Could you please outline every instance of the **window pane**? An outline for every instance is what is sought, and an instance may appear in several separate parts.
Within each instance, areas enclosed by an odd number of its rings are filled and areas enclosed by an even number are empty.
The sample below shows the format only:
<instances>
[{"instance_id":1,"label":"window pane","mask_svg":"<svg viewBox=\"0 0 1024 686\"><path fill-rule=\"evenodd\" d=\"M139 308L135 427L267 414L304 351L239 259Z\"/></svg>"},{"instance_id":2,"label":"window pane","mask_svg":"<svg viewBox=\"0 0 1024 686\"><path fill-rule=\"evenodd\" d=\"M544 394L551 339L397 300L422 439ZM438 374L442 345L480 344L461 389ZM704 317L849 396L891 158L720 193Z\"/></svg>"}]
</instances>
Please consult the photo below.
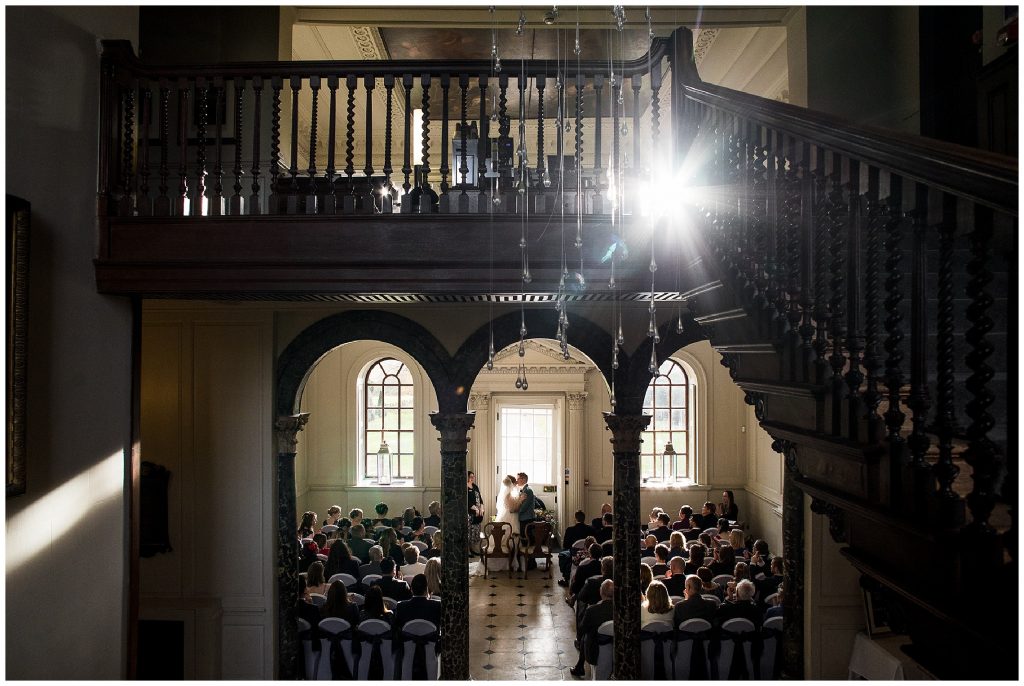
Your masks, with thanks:
<instances>
[{"instance_id":1,"label":"window pane","mask_svg":"<svg viewBox=\"0 0 1024 686\"><path fill-rule=\"evenodd\" d=\"M673 386L671 394L671 400L673 407L684 407L686 403L686 387L681 385L679 386Z\"/></svg>"},{"instance_id":2,"label":"window pane","mask_svg":"<svg viewBox=\"0 0 1024 686\"><path fill-rule=\"evenodd\" d=\"M408 386L402 386L400 390L400 403L402 408L412 408L414 404L414 388L410 385Z\"/></svg>"},{"instance_id":3,"label":"window pane","mask_svg":"<svg viewBox=\"0 0 1024 686\"><path fill-rule=\"evenodd\" d=\"M368 477L377 477L377 457L376 453L368 453L366 456L366 466L365 475Z\"/></svg>"},{"instance_id":4,"label":"window pane","mask_svg":"<svg viewBox=\"0 0 1024 686\"><path fill-rule=\"evenodd\" d=\"M370 384L380 384L383 380L385 375L380 365L376 363L369 371L367 378L367 382Z\"/></svg>"},{"instance_id":5,"label":"window pane","mask_svg":"<svg viewBox=\"0 0 1024 686\"><path fill-rule=\"evenodd\" d=\"M396 409L383 409L384 429L389 430L398 430L398 425L399 411Z\"/></svg>"},{"instance_id":6,"label":"window pane","mask_svg":"<svg viewBox=\"0 0 1024 686\"><path fill-rule=\"evenodd\" d=\"M414 425L414 411L411 409L402 409L399 414L401 426L402 429L407 430L413 429Z\"/></svg>"},{"instance_id":7,"label":"window pane","mask_svg":"<svg viewBox=\"0 0 1024 686\"><path fill-rule=\"evenodd\" d=\"M399 435L397 431L384 431L383 434L383 438L387 443L391 451L396 451L398 448Z\"/></svg>"},{"instance_id":8,"label":"window pane","mask_svg":"<svg viewBox=\"0 0 1024 686\"><path fill-rule=\"evenodd\" d=\"M671 427L673 431L684 429L686 426L685 410L679 410L673 409L671 413L672 417L672 423Z\"/></svg>"},{"instance_id":9,"label":"window pane","mask_svg":"<svg viewBox=\"0 0 1024 686\"><path fill-rule=\"evenodd\" d=\"M397 374L404 364L397 360L388 358L390 359L381 360L380 364L386 373L390 375Z\"/></svg>"},{"instance_id":10,"label":"window pane","mask_svg":"<svg viewBox=\"0 0 1024 686\"><path fill-rule=\"evenodd\" d=\"M397 386L383 386L383 407L398 407L399 395L399 390Z\"/></svg>"},{"instance_id":11,"label":"window pane","mask_svg":"<svg viewBox=\"0 0 1024 686\"><path fill-rule=\"evenodd\" d=\"M366 415L366 430L378 430L382 428L381 420L382 418L382 410L368 407Z\"/></svg>"},{"instance_id":12,"label":"window pane","mask_svg":"<svg viewBox=\"0 0 1024 686\"><path fill-rule=\"evenodd\" d=\"M653 407L653 393L650 387L646 391L643 405L645 409L649 409Z\"/></svg>"},{"instance_id":13,"label":"window pane","mask_svg":"<svg viewBox=\"0 0 1024 686\"><path fill-rule=\"evenodd\" d=\"M406 478L413 478L413 456L410 454L402 454L400 457L399 476Z\"/></svg>"},{"instance_id":14,"label":"window pane","mask_svg":"<svg viewBox=\"0 0 1024 686\"><path fill-rule=\"evenodd\" d=\"M413 453L414 439L414 432L404 431L400 433L398 449L403 454L407 453L411 455Z\"/></svg>"},{"instance_id":15,"label":"window pane","mask_svg":"<svg viewBox=\"0 0 1024 686\"><path fill-rule=\"evenodd\" d=\"M655 430L664 430L669 428L669 411L666 409L655 409L654 426Z\"/></svg>"},{"instance_id":16,"label":"window pane","mask_svg":"<svg viewBox=\"0 0 1024 686\"><path fill-rule=\"evenodd\" d=\"M653 461L651 455L641 455L641 478L649 478L653 475L652 469L652 465Z\"/></svg>"},{"instance_id":17,"label":"window pane","mask_svg":"<svg viewBox=\"0 0 1024 686\"><path fill-rule=\"evenodd\" d=\"M403 365L401 369L397 375L402 384L407 384L411 386L413 383L413 379L408 367Z\"/></svg>"},{"instance_id":18,"label":"window pane","mask_svg":"<svg viewBox=\"0 0 1024 686\"><path fill-rule=\"evenodd\" d=\"M657 386L655 390L655 407L664 407L668 405L670 395L668 386Z\"/></svg>"}]
</instances>

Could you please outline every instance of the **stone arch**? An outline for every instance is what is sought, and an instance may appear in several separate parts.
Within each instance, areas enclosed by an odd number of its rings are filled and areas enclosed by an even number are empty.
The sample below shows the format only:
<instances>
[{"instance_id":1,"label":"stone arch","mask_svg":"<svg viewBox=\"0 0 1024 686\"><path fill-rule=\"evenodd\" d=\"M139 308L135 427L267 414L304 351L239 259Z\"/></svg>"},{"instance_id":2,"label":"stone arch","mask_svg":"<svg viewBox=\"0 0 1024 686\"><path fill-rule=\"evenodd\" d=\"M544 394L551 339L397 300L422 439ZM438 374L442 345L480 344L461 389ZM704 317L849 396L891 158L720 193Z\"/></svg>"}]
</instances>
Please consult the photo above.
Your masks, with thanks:
<instances>
[{"instance_id":1,"label":"stone arch","mask_svg":"<svg viewBox=\"0 0 1024 686\"><path fill-rule=\"evenodd\" d=\"M644 395L653 377L648 368L652 345L651 338L646 338L625 361L621 357L616 376L616 412L631 415L638 415L642 413ZM694 342L706 339L707 335L700 326L691 321L685 323L683 333L677 333L675 319L661 324L658 328L660 340L656 348L657 359L661 361L679 349Z\"/></svg>"}]
</instances>

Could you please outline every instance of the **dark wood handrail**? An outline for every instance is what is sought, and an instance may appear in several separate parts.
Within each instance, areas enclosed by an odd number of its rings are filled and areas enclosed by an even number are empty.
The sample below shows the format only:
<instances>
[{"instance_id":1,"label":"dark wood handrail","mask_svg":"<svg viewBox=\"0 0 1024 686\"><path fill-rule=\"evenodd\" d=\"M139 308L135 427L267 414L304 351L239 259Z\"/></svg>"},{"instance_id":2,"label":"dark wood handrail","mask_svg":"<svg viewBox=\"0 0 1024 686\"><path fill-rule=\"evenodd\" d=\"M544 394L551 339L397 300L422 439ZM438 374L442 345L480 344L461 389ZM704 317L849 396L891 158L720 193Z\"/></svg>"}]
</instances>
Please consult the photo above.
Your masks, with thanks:
<instances>
[{"instance_id":1,"label":"dark wood handrail","mask_svg":"<svg viewBox=\"0 0 1024 686\"><path fill-rule=\"evenodd\" d=\"M1018 212L1018 163L1016 158L926 138L874 127L854 124L839 117L755 96L718 86L704 83L684 86L685 97L699 103L765 124L786 133L862 161L1013 215Z\"/></svg>"},{"instance_id":2,"label":"dark wood handrail","mask_svg":"<svg viewBox=\"0 0 1024 686\"><path fill-rule=\"evenodd\" d=\"M134 76L147 78L244 77L260 76L266 79L274 77L342 76L352 74L375 76L406 74L439 76L445 74L468 74L495 77L490 60L389 60L372 61L362 60L260 61L227 63L218 65L149 65L139 60L128 41L120 40L103 40L104 52L114 63L130 70ZM650 53L618 65L620 75L627 77L648 73L649 61L655 63L672 54L672 40L665 38L654 38ZM600 60L581 61L570 60L562 67L568 77L578 74L607 74L608 62ZM554 60L525 60L523 66L527 77L554 75L556 66ZM518 68L505 69L513 79L521 72Z\"/></svg>"}]
</instances>

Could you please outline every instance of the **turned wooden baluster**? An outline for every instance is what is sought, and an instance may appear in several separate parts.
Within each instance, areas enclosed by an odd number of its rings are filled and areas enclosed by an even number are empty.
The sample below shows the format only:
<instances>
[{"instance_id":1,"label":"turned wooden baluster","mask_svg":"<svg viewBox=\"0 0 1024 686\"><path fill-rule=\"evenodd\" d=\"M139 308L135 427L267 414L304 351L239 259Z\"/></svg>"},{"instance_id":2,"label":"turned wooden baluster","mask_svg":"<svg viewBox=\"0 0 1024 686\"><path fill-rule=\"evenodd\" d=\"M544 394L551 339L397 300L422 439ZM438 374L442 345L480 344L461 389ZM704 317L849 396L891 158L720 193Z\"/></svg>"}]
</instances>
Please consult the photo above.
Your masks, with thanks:
<instances>
[{"instance_id":1,"label":"turned wooden baluster","mask_svg":"<svg viewBox=\"0 0 1024 686\"><path fill-rule=\"evenodd\" d=\"M784 175L783 200L783 214L786 218L784 251L786 279L786 309L785 313L788 336L790 379L796 381L800 379L798 372L798 350L800 343L799 327L802 319L802 277L803 263L801 249L804 232L801 223L803 188L801 176L804 170L797 158L796 141L790 137L784 159L788 158L789 165Z\"/></svg>"},{"instance_id":2,"label":"turned wooden baluster","mask_svg":"<svg viewBox=\"0 0 1024 686\"><path fill-rule=\"evenodd\" d=\"M141 82L141 109L140 124L141 128L140 141L140 190L136 204L139 216L152 216L152 201L149 196L149 177L151 173L149 160L150 132L152 113L152 92L150 84L146 81Z\"/></svg>"},{"instance_id":3,"label":"turned wooden baluster","mask_svg":"<svg viewBox=\"0 0 1024 686\"><path fill-rule=\"evenodd\" d=\"M780 341L782 314L779 309L779 301L784 300L780 275L783 260L785 231L780 221L780 204L779 194L783 185L784 161L781 157L779 132L765 128L764 135L766 151L765 198L765 227L767 235L766 243L767 249L765 265L765 298L771 320L772 337L776 341Z\"/></svg>"},{"instance_id":4,"label":"turned wooden baluster","mask_svg":"<svg viewBox=\"0 0 1024 686\"><path fill-rule=\"evenodd\" d=\"M298 162L298 131L299 109L299 95L302 84L302 76L291 76L289 82L291 93L291 137L289 173L291 177L287 200L287 215L298 214L298 194L299 190L297 178L299 173Z\"/></svg>"},{"instance_id":5,"label":"turned wooden baluster","mask_svg":"<svg viewBox=\"0 0 1024 686\"><path fill-rule=\"evenodd\" d=\"M385 188L386 192L382 207L385 212L390 212L392 207L390 191L392 187L391 176L393 172L392 161L392 129L393 91L395 83L395 75L389 74L384 76L383 80L387 95L386 106L385 139L385 155L383 171L385 175Z\"/></svg>"},{"instance_id":6,"label":"turned wooden baluster","mask_svg":"<svg viewBox=\"0 0 1024 686\"><path fill-rule=\"evenodd\" d=\"M252 80L254 98L253 113L253 152L251 193L250 197L249 210L250 215L261 215L260 188L259 178L261 173L260 164L261 138L261 97L263 86L263 78L255 75ZM298 134L293 132L293 146ZM293 117L297 117L297 112L293 110Z\"/></svg>"},{"instance_id":7,"label":"turned wooden baluster","mask_svg":"<svg viewBox=\"0 0 1024 686\"><path fill-rule=\"evenodd\" d=\"M233 171L235 179L233 187L234 193L230 202L230 214L236 216L243 214L242 179L243 172L242 161L243 121L243 98L245 83L244 77L235 77L234 82L235 121L234 132L235 157Z\"/></svg>"},{"instance_id":8,"label":"turned wooden baluster","mask_svg":"<svg viewBox=\"0 0 1024 686\"><path fill-rule=\"evenodd\" d=\"M376 208L372 178L374 170L373 163L373 111L372 107L375 84L375 77L371 75L364 75L365 99L365 126L364 130L365 144L365 164L363 170L366 181L365 192L363 199L363 207L364 211L374 212Z\"/></svg>"},{"instance_id":9,"label":"turned wooden baluster","mask_svg":"<svg viewBox=\"0 0 1024 686\"><path fill-rule=\"evenodd\" d=\"M310 75L309 80L311 92L311 108L309 142L307 175L309 184L304 203L305 214L317 214L317 202L316 183L317 179L316 154L318 119L318 96L321 82L319 75Z\"/></svg>"},{"instance_id":10,"label":"turned wooden baluster","mask_svg":"<svg viewBox=\"0 0 1024 686\"><path fill-rule=\"evenodd\" d=\"M413 78L411 74L405 74L403 77L403 85L405 92L404 148L404 162L402 170L404 175L404 179L403 188L405 193L402 199L402 212L411 212L411 206L407 197L411 188L410 175L412 171L411 162L411 125L412 121L411 116L411 92L413 84Z\"/></svg>"},{"instance_id":11,"label":"turned wooden baluster","mask_svg":"<svg viewBox=\"0 0 1024 686\"><path fill-rule=\"evenodd\" d=\"M928 411L931 406L927 381L927 362L926 349L928 332L926 311L927 295L927 249L928 187L923 184L915 184L915 204L912 212L913 228L912 279L911 300L910 377L911 389L907 405L912 411L912 431L907 443L911 453L910 463L913 481L913 502L919 515L925 515L927 506L925 500L930 487L930 469L925 459L930 443L926 428Z\"/></svg>"},{"instance_id":12,"label":"turned wooden baluster","mask_svg":"<svg viewBox=\"0 0 1024 686\"><path fill-rule=\"evenodd\" d=\"M637 170L640 157L640 92L642 84L643 74L636 74L631 77L631 82L633 97L632 144L633 152L632 163L631 167Z\"/></svg>"},{"instance_id":13,"label":"turned wooden baluster","mask_svg":"<svg viewBox=\"0 0 1024 686\"><path fill-rule=\"evenodd\" d=\"M281 160L280 134L281 130L281 92L283 88L283 77L274 75L271 79L272 100L271 107L271 144L270 167L270 182L268 204L268 214L280 214L286 211L285 198L282 198L279 178L280 174Z\"/></svg>"},{"instance_id":14,"label":"turned wooden baluster","mask_svg":"<svg viewBox=\"0 0 1024 686\"><path fill-rule=\"evenodd\" d=\"M866 387L862 397L865 412L864 417L868 423L868 442L873 444L879 441L880 418L878 414L878 407L882 398L878 388L878 372L882 365L878 350L879 336L878 320L879 316L879 272L881 240L879 233L883 221L879 201L880 173L878 167L870 166L868 170L868 188L866 196L866 237L867 249L864 285L864 302L865 340L863 364L866 371Z\"/></svg>"},{"instance_id":15,"label":"turned wooden baluster","mask_svg":"<svg viewBox=\"0 0 1024 686\"><path fill-rule=\"evenodd\" d=\"M988 410L996 399L988 385L996 373L987 360L996 351L987 336L995 326L990 311L995 301L988 288L994 277L990 269L992 261L991 246L994 230L992 210L980 205L974 205L974 228L969 238L971 256L967 265L968 281L966 293L970 301L965 315L971 324L965 336L970 349L965 362L972 372L965 385L972 397L966 404L966 413L972 421L966 430L968 446L963 456L972 469L972 489L966 500L972 516L971 533L980 538L992 538L995 533L988 521L996 501L995 485L998 474L998 447L988 436L996 422ZM1007 462L1015 465L1016 456ZM1012 326L1007 331L1016 331Z\"/></svg>"},{"instance_id":16,"label":"turned wooden baluster","mask_svg":"<svg viewBox=\"0 0 1024 686\"><path fill-rule=\"evenodd\" d=\"M575 103L574 159L577 181L577 187L575 213L583 214L585 204L584 194L582 192L582 169L583 147L583 91L587 80L583 74L578 74L576 78ZM578 238L576 248L580 248Z\"/></svg>"},{"instance_id":17,"label":"turned wooden baluster","mask_svg":"<svg viewBox=\"0 0 1024 686\"><path fill-rule=\"evenodd\" d=\"M213 195L210 211L210 216L220 216L224 215L223 178L223 128L225 109L225 83L223 77L214 77L213 81L215 101L215 115L216 161L213 173L214 180Z\"/></svg>"},{"instance_id":18,"label":"turned wooden baluster","mask_svg":"<svg viewBox=\"0 0 1024 686\"><path fill-rule=\"evenodd\" d=\"M546 82L546 76L543 74L538 74L535 79L535 85L538 93L537 134L537 163L536 170L539 188L543 188L547 178L544 145L544 93Z\"/></svg>"},{"instance_id":19,"label":"turned wooden baluster","mask_svg":"<svg viewBox=\"0 0 1024 686\"><path fill-rule=\"evenodd\" d=\"M901 390L904 380L902 362L904 357L902 341L904 337L902 328L903 274L901 264L903 256L903 225L904 221L902 188L904 183L899 175L890 175L888 198L886 202L885 223L886 280L884 285L886 295L884 303L886 318L884 324L886 332L884 347L886 351L885 370L886 395L888 407L884 415L889 449L891 493L891 505L902 503L904 454L905 442L901 432L906 417L901 408Z\"/></svg>"},{"instance_id":20,"label":"turned wooden baluster","mask_svg":"<svg viewBox=\"0 0 1024 686\"><path fill-rule=\"evenodd\" d=\"M178 193L175 198L173 210L174 216L182 217L188 215L188 180L187 176L188 144L187 132L188 128L188 117L190 110L188 105L190 92L188 81L182 77L177 83L178 95L178 109L177 113L179 154L179 182Z\"/></svg>"},{"instance_id":21,"label":"turned wooden baluster","mask_svg":"<svg viewBox=\"0 0 1024 686\"><path fill-rule=\"evenodd\" d=\"M459 170L462 195L466 196L467 177L469 172L467 155L468 125L467 117L469 74L460 74L459 79L459 83L461 94L461 119L459 127L460 147L460 165ZM484 164L483 159L478 159L478 164Z\"/></svg>"},{"instance_id":22,"label":"turned wooden baluster","mask_svg":"<svg viewBox=\"0 0 1024 686\"><path fill-rule=\"evenodd\" d=\"M606 180L603 167L602 152L602 109L603 101L602 94L604 82L604 74L596 73L593 78L593 87L595 94L595 105L594 162L593 171L595 179L595 186L592 211L596 213L603 213L605 204L602 193L606 186Z\"/></svg>"},{"instance_id":23,"label":"turned wooden baluster","mask_svg":"<svg viewBox=\"0 0 1024 686\"><path fill-rule=\"evenodd\" d=\"M844 397L843 370L846 364L846 358L843 351L843 343L847 332L845 319L847 274L845 264L846 242L844 233L847 229L845 218L846 213L842 189L842 157L838 154L833 152L833 165L831 177L832 187L829 197L829 209L828 214L831 254L831 260L829 265L831 296L829 303L830 319L830 328L829 333L831 353L829 360L832 371L831 381L832 393L832 435L842 436L842 406Z\"/></svg>"},{"instance_id":24,"label":"turned wooden baluster","mask_svg":"<svg viewBox=\"0 0 1024 686\"><path fill-rule=\"evenodd\" d=\"M815 305L814 294L812 288L812 278L814 247L814 199L813 174L811 168L811 144L805 141L801 146L799 169L800 219L799 226L800 300L801 320L799 324L801 381L808 383L812 382L811 370L814 353L813 349L814 325L812 316Z\"/></svg>"},{"instance_id":25,"label":"turned wooden baluster","mask_svg":"<svg viewBox=\"0 0 1024 686\"><path fill-rule=\"evenodd\" d=\"M740 288L741 297L745 305L752 307L757 290L755 279L755 254L757 250L751 199L754 191L754 178L753 171L755 151L753 140L753 123L746 119L740 121L740 151L741 155L740 180L738 197L739 217L738 237L736 248L740 268L739 275L743 282Z\"/></svg>"},{"instance_id":26,"label":"turned wooden baluster","mask_svg":"<svg viewBox=\"0 0 1024 686\"><path fill-rule=\"evenodd\" d=\"M753 282L756 289L753 296L753 302L759 310L766 310L770 305L767 291L768 283L768 261L771 248L769 238L769 219L767 215L768 182L767 165L767 149L763 142L766 133L760 125L753 124L753 151L751 175L750 212L749 230L754 240L753 250L751 255L753 270ZM760 326L763 320L759 316L757 321Z\"/></svg>"},{"instance_id":27,"label":"turned wooden baluster","mask_svg":"<svg viewBox=\"0 0 1024 686\"><path fill-rule=\"evenodd\" d=\"M205 179L207 174L206 165L206 143L209 89L205 77L196 77L196 93L198 109L197 136L197 150L196 189L194 201L191 206L191 216L201 216L205 215L206 191Z\"/></svg>"},{"instance_id":28,"label":"turned wooden baluster","mask_svg":"<svg viewBox=\"0 0 1024 686\"><path fill-rule=\"evenodd\" d=\"M443 74L440 79L442 94L442 123L441 146L441 165L440 169L441 177L441 183L440 187L442 195L447 195L449 189L448 176L450 171L449 164L449 96L451 79L449 74Z\"/></svg>"},{"instance_id":29,"label":"turned wooden baluster","mask_svg":"<svg viewBox=\"0 0 1024 686\"><path fill-rule=\"evenodd\" d=\"M954 265L953 261L954 243L957 225L957 198L945 192L942 197L942 219L939 229L938 297L937 312L936 401L935 432L937 436L938 458L932 469L938 483L938 510L940 527L952 527L962 523L963 503L959 497L951 488L961 469L953 463L953 437L959 433L955 415L955 385L954 340L955 336L954 307Z\"/></svg>"},{"instance_id":30,"label":"turned wooden baluster","mask_svg":"<svg viewBox=\"0 0 1024 686\"><path fill-rule=\"evenodd\" d=\"M122 104L123 118L123 137L122 148L123 158L121 162L121 196L118 203L118 216L132 216L134 212L134 185L133 153L135 146L135 94L139 84L133 78L123 90L123 100Z\"/></svg>"},{"instance_id":31,"label":"turned wooden baluster","mask_svg":"<svg viewBox=\"0 0 1024 686\"><path fill-rule=\"evenodd\" d=\"M849 160L849 210L847 218L847 271L849 275L847 281L846 306L847 319L844 340L848 355L848 368L845 378L847 386L847 412L848 436L852 441L859 441L860 420L863 412L861 407L859 389L865 377L861 369L862 361L863 340L861 330L861 289L862 267L861 237L863 233L860 190L860 162L856 160Z\"/></svg>"},{"instance_id":32,"label":"turned wooden baluster","mask_svg":"<svg viewBox=\"0 0 1024 686\"><path fill-rule=\"evenodd\" d=\"M829 267L827 261L830 240L829 233L829 204L824 149L819 145L816 150L816 159L813 177L814 208L814 318L816 325L815 338L813 346L815 355L816 379L818 384L824 384L828 371L828 362L826 357L828 349L828 330L830 315L828 304L828 283L827 279Z\"/></svg>"},{"instance_id":33,"label":"turned wooden baluster","mask_svg":"<svg viewBox=\"0 0 1024 686\"><path fill-rule=\"evenodd\" d=\"M481 75L478 80L480 95L480 116L476 178L470 181L482 190L480 197L484 196L482 192L487 186L484 180L486 171L484 159L490 154L494 165L494 170L498 168L497 150L491 150L489 133L490 129L490 119L487 113L487 101L488 79L487 75ZM501 89L501 94L504 99L508 77L506 73L499 77L499 85L504 78L504 85ZM500 188L500 177L497 181L497 188ZM492 208L486 208L489 213L494 207L492 202Z\"/></svg>"},{"instance_id":34,"label":"turned wooden baluster","mask_svg":"<svg viewBox=\"0 0 1024 686\"><path fill-rule=\"evenodd\" d=\"M421 179L423 192L420 199L420 213L429 213L437 210L432 202L430 194L426 191L430 188L429 175L431 170L429 161L430 141L429 131L430 101L430 92L431 78L429 74L422 74L421 78L422 104L421 134L422 138Z\"/></svg>"},{"instance_id":35,"label":"turned wooden baluster","mask_svg":"<svg viewBox=\"0 0 1024 686\"><path fill-rule=\"evenodd\" d=\"M337 171L335 167L336 156L337 92L340 82L338 75L329 75L327 81L329 92L329 119L328 132L327 163L325 173L325 187L322 199L322 213L327 214L335 214L337 210L334 181Z\"/></svg>"},{"instance_id":36,"label":"turned wooden baluster","mask_svg":"<svg viewBox=\"0 0 1024 686\"><path fill-rule=\"evenodd\" d=\"M354 130L355 94L359 78L355 75L347 75L346 80L347 93L346 116L346 142L345 146L346 160L345 173L347 177L348 191L344 199L344 207L346 211L352 211L355 205L354 162Z\"/></svg>"}]
</instances>

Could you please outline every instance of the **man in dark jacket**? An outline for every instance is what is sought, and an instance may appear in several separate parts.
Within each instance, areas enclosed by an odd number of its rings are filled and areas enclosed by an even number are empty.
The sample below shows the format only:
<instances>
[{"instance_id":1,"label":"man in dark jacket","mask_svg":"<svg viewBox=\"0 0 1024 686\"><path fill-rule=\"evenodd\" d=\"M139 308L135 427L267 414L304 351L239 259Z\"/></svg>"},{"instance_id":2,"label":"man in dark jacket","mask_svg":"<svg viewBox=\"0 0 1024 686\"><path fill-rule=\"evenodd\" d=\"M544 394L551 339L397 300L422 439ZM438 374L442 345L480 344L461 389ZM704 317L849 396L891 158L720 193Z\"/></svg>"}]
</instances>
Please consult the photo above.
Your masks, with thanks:
<instances>
[{"instance_id":1,"label":"man in dark jacket","mask_svg":"<svg viewBox=\"0 0 1024 686\"><path fill-rule=\"evenodd\" d=\"M601 528L595 531L595 537L598 543L603 543L612 540L613 536L613 514L609 512L602 515L602 524Z\"/></svg>"},{"instance_id":2,"label":"man in dark jacket","mask_svg":"<svg viewBox=\"0 0 1024 686\"><path fill-rule=\"evenodd\" d=\"M600 564L601 576L593 576L587 579L577 597L577 602L589 605L598 603L600 600L600 587L604 580L612 579L614 564L614 558L610 556L606 556L601 559Z\"/></svg>"},{"instance_id":3,"label":"man in dark jacket","mask_svg":"<svg viewBox=\"0 0 1024 686\"><path fill-rule=\"evenodd\" d=\"M614 582L610 579L605 579L600 586L600 602L587 608L577 628L577 639L580 652L578 663L570 670L571 676L580 677L584 676L584 659L592 665L596 665L598 657L598 645L597 640L598 630L604 622L612 620L612 598L614 594Z\"/></svg>"},{"instance_id":4,"label":"man in dark jacket","mask_svg":"<svg viewBox=\"0 0 1024 686\"><path fill-rule=\"evenodd\" d=\"M670 596L685 596L685 582L686 578L685 569L685 560L681 557L676 556L670 559L669 568L670 576L663 580L663 583Z\"/></svg>"},{"instance_id":5,"label":"man in dark jacket","mask_svg":"<svg viewBox=\"0 0 1024 686\"><path fill-rule=\"evenodd\" d=\"M604 515L612 513L612 507L609 503L604 503L601 508L600 515L592 520L591 527L595 532L599 531L604 525Z\"/></svg>"},{"instance_id":6,"label":"man in dark jacket","mask_svg":"<svg viewBox=\"0 0 1024 686\"><path fill-rule=\"evenodd\" d=\"M427 581L424 574L418 574L413 577L411 585L412 598L398 603L395 611L394 626L396 633L400 633L406 623L415 619L421 619L431 622L439 629L441 624L441 604L440 600L429 598L427 594Z\"/></svg>"},{"instance_id":7,"label":"man in dark jacket","mask_svg":"<svg viewBox=\"0 0 1024 686\"><path fill-rule=\"evenodd\" d=\"M583 540L588 536L594 535L593 529L585 523L585 513L581 509L575 513L575 524L566 528L563 539L563 550L558 553L558 562L562 577L557 583L561 586L568 586L573 552L572 546L578 541Z\"/></svg>"},{"instance_id":8,"label":"man in dark jacket","mask_svg":"<svg viewBox=\"0 0 1024 686\"><path fill-rule=\"evenodd\" d=\"M405 581L394 579L394 561L389 557L384 557L380 564L382 576L380 580L371 585L380 585L384 597L389 597L397 601L402 601L407 600L413 596L408 585Z\"/></svg>"},{"instance_id":9,"label":"man in dark jacket","mask_svg":"<svg viewBox=\"0 0 1024 686\"><path fill-rule=\"evenodd\" d=\"M684 601L675 605L673 617L673 624L676 628L681 622L691 619L702 619L712 623L717 608L715 601L704 599L701 594L701 583L699 578L695 576L688 576L685 581L684 594Z\"/></svg>"},{"instance_id":10,"label":"man in dark jacket","mask_svg":"<svg viewBox=\"0 0 1024 686\"><path fill-rule=\"evenodd\" d=\"M745 579L736 584L736 600L722 603L715 616L715 624L719 626L731 619L740 618L749 619L757 630L762 622L763 614L753 600L755 589L754 584L749 580Z\"/></svg>"},{"instance_id":11,"label":"man in dark jacket","mask_svg":"<svg viewBox=\"0 0 1024 686\"><path fill-rule=\"evenodd\" d=\"M584 561L578 566L570 584L569 593L570 605L575 602L575 598L583 588L585 582L589 577L597 575L601 573L601 565L602 549L600 545L595 543L590 547L589 551L590 559Z\"/></svg>"}]
</instances>

